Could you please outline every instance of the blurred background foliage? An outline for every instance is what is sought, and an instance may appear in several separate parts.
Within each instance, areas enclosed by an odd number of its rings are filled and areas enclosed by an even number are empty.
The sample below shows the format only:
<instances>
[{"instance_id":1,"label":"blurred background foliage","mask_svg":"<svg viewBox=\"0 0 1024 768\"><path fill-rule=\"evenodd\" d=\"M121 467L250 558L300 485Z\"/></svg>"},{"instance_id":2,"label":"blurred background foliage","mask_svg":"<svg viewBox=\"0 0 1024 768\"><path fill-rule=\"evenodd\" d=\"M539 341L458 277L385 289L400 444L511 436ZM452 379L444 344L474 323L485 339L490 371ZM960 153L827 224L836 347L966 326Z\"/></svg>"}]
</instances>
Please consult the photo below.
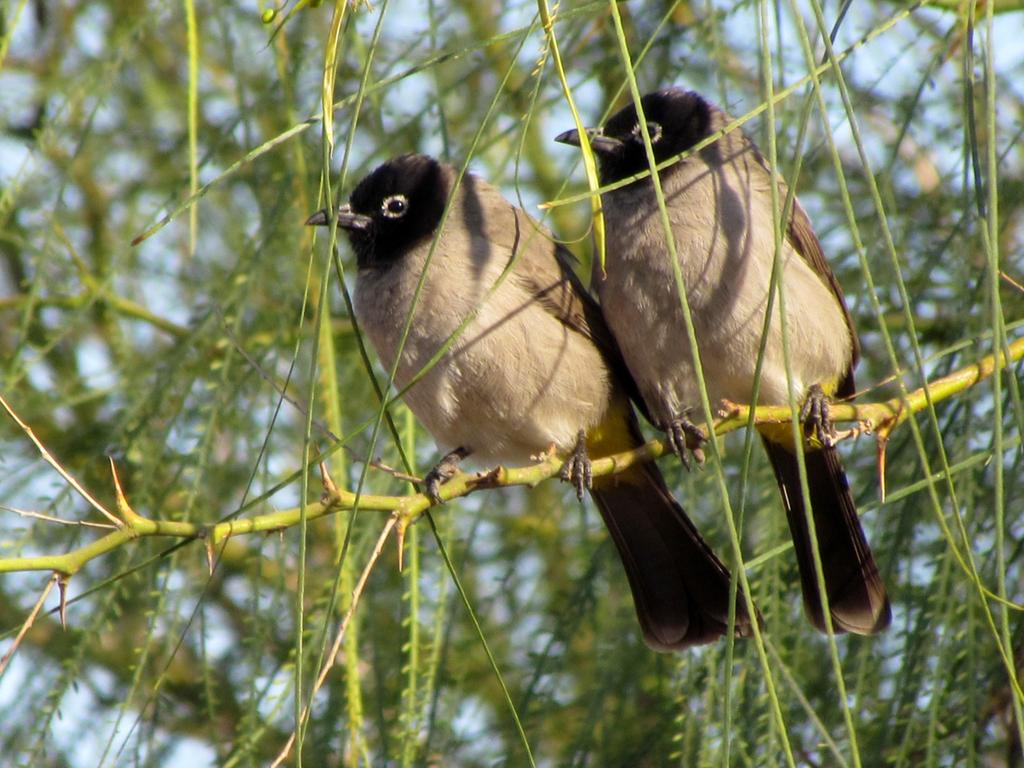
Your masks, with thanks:
<instances>
[{"instance_id":1,"label":"blurred background foliage","mask_svg":"<svg viewBox=\"0 0 1024 768\"><path fill-rule=\"evenodd\" d=\"M724 465L689 474L661 462L676 492L723 557L730 549L714 473L725 472L755 595L767 623L765 665L752 641L660 656L642 646L624 576L594 510L560 484L477 494L437 510L408 533L403 572L390 541L370 577L337 666L314 697L312 682L386 516L346 512L279 532L231 539L210 574L203 543L145 537L89 562L68 585L67 629L60 628L54 591L0 680L0 752L6 765L268 765L293 730L298 705L314 704L300 747L303 765L618 766L774 765L1021 766L1023 626L1020 609L982 598L982 589L1024 602L1024 485L1019 364L901 426L888 441L884 504L870 436L842 447L867 529L894 599L894 624L883 637L838 637L834 649L803 620L786 525L766 461L754 450L742 498L743 433L728 438ZM401 466L389 433L370 446L376 403L327 251L301 223L322 201L321 89L330 26L342 6L289 5L265 23L257 4L3 1L0 16L0 390L57 459L105 504L115 503L107 456L114 456L132 506L150 518L208 523L284 509L319 497L319 477L299 480L306 453L344 442L328 459L336 483L358 487L368 455ZM964 366L1020 335L1024 312L1024 47L1020 4L925 3L711 0L619 4L642 91L676 83L700 90L738 117L765 103L766 86L795 89L774 106L779 166L799 192L849 299L864 351L857 378L867 402ZM346 8L337 51L331 188L344 198L364 172L397 153L422 150L471 167L539 217L538 204L586 190L579 154L551 140L573 124L532 2L381 0ZM17 514L19 509L75 522L98 517L41 459L25 435L6 417L0 427L0 558L61 553L95 541L103 532ZM608 3L562 3L554 26L569 85L585 121L594 124L629 97ZM0 575L0 648L8 649L50 575L42 570ZM545 221L589 264L589 206L553 207ZM816 10L842 52L842 80L825 71L818 103L800 36L806 29L816 62L826 55ZM396 404L393 419L420 472L438 458L430 437ZM442 541L501 674L500 685L437 544ZM371 493L410 493L409 485L370 467L363 488ZM762 113L745 127L766 149L772 128ZM312 402L316 422L307 436L305 409L279 397L284 384L296 402ZM134 247L131 241L170 213L171 221ZM341 245L346 285L353 287L352 255Z\"/></svg>"}]
</instances>

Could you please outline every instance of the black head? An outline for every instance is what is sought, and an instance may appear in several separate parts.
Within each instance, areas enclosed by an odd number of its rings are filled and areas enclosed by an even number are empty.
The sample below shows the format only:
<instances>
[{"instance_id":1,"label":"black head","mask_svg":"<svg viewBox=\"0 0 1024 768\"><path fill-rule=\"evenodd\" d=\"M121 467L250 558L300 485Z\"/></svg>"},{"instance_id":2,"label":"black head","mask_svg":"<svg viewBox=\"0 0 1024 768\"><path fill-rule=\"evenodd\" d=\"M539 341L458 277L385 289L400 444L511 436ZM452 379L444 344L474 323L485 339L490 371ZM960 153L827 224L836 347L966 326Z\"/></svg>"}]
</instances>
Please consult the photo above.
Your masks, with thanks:
<instances>
[{"instance_id":1,"label":"black head","mask_svg":"<svg viewBox=\"0 0 1024 768\"><path fill-rule=\"evenodd\" d=\"M644 95L641 102L656 162L659 163L690 148L710 134L712 106L697 93L673 87ZM643 135L640 127L635 105L631 103L610 118L602 128L589 132L592 147L599 157L601 183L610 183L647 170L648 165ZM576 131L569 131L555 138L563 143L580 144Z\"/></svg>"},{"instance_id":2,"label":"black head","mask_svg":"<svg viewBox=\"0 0 1024 768\"><path fill-rule=\"evenodd\" d=\"M360 268L385 266L399 259L420 241L433 235L441 219L449 194L449 185L440 162L426 155L408 154L393 159L381 165L361 180L352 193L348 204L341 206L338 212L338 226L347 231ZM330 218L324 210L308 219L307 224L327 224Z\"/></svg>"}]
</instances>

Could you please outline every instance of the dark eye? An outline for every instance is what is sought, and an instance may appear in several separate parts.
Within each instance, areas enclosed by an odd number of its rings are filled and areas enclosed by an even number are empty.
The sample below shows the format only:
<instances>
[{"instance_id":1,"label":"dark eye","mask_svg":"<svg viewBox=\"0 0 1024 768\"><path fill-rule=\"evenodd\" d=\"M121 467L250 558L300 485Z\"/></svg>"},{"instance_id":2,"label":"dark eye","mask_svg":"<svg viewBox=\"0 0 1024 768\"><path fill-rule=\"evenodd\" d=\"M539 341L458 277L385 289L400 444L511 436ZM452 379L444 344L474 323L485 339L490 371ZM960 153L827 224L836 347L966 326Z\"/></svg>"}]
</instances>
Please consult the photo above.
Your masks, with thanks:
<instances>
[{"instance_id":1,"label":"dark eye","mask_svg":"<svg viewBox=\"0 0 1024 768\"><path fill-rule=\"evenodd\" d=\"M402 217L407 212L408 206L408 200L404 195L398 194L387 196L382 202L381 211L384 217L395 219Z\"/></svg>"}]
</instances>

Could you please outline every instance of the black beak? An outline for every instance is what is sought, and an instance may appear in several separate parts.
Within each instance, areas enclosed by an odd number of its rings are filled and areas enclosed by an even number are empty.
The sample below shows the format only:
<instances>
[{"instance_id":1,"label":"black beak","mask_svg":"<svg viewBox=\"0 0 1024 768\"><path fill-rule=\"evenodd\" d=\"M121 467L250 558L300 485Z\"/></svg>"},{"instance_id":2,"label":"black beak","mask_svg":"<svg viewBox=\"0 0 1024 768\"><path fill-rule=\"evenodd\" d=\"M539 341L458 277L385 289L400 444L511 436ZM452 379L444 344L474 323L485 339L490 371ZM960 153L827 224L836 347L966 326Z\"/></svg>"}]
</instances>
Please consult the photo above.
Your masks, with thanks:
<instances>
[{"instance_id":1,"label":"black beak","mask_svg":"<svg viewBox=\"0 0 1024 768\"><path fill-rule=\"evenodd\" d=\"M600 129L587 129L586 133L591 147L597 154L613 155L621 151L623 144L620 140L603 135ZM581 142L578 130L573 129L564 132L555 137L556 142L580 147Z\"/></svg>"},{"instance_id":2,"label":"black beak","mask_svg":"<svg viewBox=\"0 0 1024 768\"><path fill-rule=\"evenodd\" d=\"M339 207L337 213L338 227L349 231L368 231L372 226L374 221L371 217L353 212L347 202ZM304 223L308 226L327 226L330 222L330 216L327 209L323 209L310 216Z\"/></svg>"}]
</instances>

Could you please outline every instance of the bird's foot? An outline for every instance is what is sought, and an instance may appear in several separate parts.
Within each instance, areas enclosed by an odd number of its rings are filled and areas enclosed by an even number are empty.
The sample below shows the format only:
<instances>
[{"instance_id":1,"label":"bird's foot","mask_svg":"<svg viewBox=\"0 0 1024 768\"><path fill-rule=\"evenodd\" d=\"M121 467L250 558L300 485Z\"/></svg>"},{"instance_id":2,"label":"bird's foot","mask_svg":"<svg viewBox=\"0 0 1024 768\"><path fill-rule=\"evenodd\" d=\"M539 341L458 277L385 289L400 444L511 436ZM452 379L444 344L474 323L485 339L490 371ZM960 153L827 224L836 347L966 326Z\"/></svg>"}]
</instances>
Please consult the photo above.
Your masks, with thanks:
<instances>
[{"instance_id":1,"label":"bird's foot","mask_svg":"<svg viewBox=\"0 0 1024 768\"><path fill-rule=\"evenodd\" d=\"M809 388L807 397L801 407L799 418L809 436L816 435L822 444L827 447L831 447L835 445L837 438L837 432L830 416L829 399L819 384L814 384Z\"/></svg>"},{"instance_id":2,"label":"bird's foot","mask_svg":"<svg viewBox=\"0 0 1024 768\"><path fill-rule=\"evenodd\" d=\"M702 446L707 439L702 429L688 418L691 409L686 408L677 417L670 422L666 431L669 444L672 450L680 459L687 470L691 470L690 454L699 466L705 462L705 456Z\"/></svg>"},{"instance_id":3,"label":"bird's foot","mask_svg":"<svg viewBox=\"0 0 1024 768\"><path fill-rule=\"evenodd\" d=\"M592 486L592 464L586 449L586 436L584 430L580 430L578 434L576 444L572 452L565 462L560 473L560 478L565 482L571 483L576 491L577 498L582 502L585 491Z\"/></svg>"},{"instance_id":4,"label":"bird's foot","mask_svg":"<svg viewBox=\"0 0 1024 768\"><path fill-rule=\"evenodd\" d=\"M458 473L461 460L469 456L469 451L461 446L447 453L424 477L425 494L435 503L440 505L443 501L440 496L441 485L448 481Z\"/></svg>"}]
</instances>

